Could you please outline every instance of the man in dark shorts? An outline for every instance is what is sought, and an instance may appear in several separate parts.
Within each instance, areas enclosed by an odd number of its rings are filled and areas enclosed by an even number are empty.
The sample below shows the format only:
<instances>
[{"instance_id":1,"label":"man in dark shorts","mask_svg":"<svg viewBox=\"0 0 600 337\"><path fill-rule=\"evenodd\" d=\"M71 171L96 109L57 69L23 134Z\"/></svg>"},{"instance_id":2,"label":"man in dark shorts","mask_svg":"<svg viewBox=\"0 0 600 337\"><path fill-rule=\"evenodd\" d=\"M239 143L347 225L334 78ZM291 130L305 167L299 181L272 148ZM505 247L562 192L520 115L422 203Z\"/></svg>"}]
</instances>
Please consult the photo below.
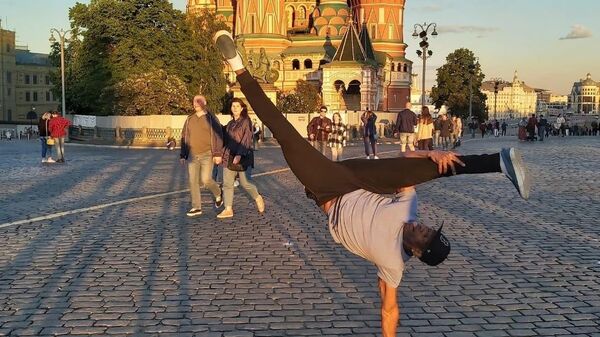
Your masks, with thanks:
<instances>
[{"instance_id":1,"label":"man in dark shorts","mask_svg":"<svg viewBox=\"0 0 600 337\"><path fill-rule=\"evenodd\" d=\"M416 222L417 196L412 186L441 177L459 174L504 173L514 185L525 200L529 195L529 179L519 154L515 149L503 149L499 154L459 156L453 153L441 151L420 151L408 152L404 157L375 160L356 159L333 162L326 158L306 141L276 108L244 66L229 32L220 30L213 39L225 59L235 72L242 91L257 115L271 131L280 144L284 156L291 170L303 185L308 196L327 214L330 232L334 240L353 253L366 259L375 264L378 270L378 284L382 301L381 316L383 336L395 336L399 318L397 291L404 269L404 264L412 255L429 265L434 266L444 261L450 252L450 244L441 231L441 226L437 230ZM390 198L383 195L396 193L396 197Z\"/></svg>"}]
</instances>

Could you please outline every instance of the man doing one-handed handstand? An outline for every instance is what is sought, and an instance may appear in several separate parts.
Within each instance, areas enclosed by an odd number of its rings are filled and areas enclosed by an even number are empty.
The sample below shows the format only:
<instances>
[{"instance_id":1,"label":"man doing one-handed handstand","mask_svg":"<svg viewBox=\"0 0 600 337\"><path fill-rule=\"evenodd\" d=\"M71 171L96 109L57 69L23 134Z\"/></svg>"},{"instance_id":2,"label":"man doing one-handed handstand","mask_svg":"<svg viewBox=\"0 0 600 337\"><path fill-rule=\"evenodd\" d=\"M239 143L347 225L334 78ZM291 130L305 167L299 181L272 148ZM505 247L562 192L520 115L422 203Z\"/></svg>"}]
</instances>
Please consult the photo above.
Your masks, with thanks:
<instances>
[{"instance_id":1,"label":"man doing one-handed handstand","mask_svg":"<svg viewBox=\"0 0 600 337\"><path fill-rule=\"evenodd\" d=\"M327 214L330 232L334 240L353 253L366 259L375 264L378 270L378 284L382 300L381 321L384 336L395 336L399 317L397 293L406 261L412 256L433 267L445 260L450 251L450 245L440 228L436 230L416 221L417 201L416 192L412 186L441 177L456 174L473 174L503 172L515 186L523 198L528 199L529 183L525 167L515 149L503 149L499 154L458 156L450 152L436 151L410 152L409 156L376 160L356 159L337 162L330 161L306 141L276 108L244 66L230 34L226 31L218 31L214 38L216 45L235 72L242 91L257 115L271 131L279 143L290 169L304 186L307 194ZM381 195L399 192L394 199Z\"/></svg>"}]
</instances>

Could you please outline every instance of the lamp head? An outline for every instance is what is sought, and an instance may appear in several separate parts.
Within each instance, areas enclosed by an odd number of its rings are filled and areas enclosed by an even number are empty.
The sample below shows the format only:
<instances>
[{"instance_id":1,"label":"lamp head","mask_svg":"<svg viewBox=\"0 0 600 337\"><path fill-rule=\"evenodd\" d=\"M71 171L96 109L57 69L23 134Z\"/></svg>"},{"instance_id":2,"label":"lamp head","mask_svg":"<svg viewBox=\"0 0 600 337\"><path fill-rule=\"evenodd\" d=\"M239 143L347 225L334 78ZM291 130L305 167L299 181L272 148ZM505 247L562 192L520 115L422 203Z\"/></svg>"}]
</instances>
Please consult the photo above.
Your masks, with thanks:
<instances>
[{"instance_id":1,"label":"lamp head","mask_svg":"<svg viewBox=\"0 0 600 337\"><path fill-rule=\"evenodd\" d=\"M56 43L56 40L54 36L54 33L51 33L51 37L49 38L49 42L52 44Z\"/></svg>"},{"instance_id":2,"label":"lamp head","mask_svg":"<svg viewBox=\"0 0 600 337\"><path fill-rule=\"evenodd\" d=\"M433 36L437 36L438 34L436 30L436 29L435 27L431 35Z\"/></svg>"}]
</instances>

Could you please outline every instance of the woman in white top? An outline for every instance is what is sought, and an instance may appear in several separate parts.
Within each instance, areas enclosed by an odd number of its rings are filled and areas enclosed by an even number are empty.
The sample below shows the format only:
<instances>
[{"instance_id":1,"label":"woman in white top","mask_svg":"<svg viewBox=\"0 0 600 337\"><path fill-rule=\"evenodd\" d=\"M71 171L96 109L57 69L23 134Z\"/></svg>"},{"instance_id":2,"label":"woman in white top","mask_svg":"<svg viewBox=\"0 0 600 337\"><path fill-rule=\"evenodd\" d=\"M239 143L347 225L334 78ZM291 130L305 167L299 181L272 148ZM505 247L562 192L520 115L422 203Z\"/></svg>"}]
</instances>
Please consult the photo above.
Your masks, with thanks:
<instances>
[{"instance_id":1,"label":"woman in white top","mask_svg":"<svg viewBox=\"0 0 600 337\"><path fill-rule=\"evenodd\" d=\"M430 113L428 107L424 106L422 109L421 115L419 120L417 136L418 144L418 150L433 150L433 121Z\"/></svg>"}]
</instances>

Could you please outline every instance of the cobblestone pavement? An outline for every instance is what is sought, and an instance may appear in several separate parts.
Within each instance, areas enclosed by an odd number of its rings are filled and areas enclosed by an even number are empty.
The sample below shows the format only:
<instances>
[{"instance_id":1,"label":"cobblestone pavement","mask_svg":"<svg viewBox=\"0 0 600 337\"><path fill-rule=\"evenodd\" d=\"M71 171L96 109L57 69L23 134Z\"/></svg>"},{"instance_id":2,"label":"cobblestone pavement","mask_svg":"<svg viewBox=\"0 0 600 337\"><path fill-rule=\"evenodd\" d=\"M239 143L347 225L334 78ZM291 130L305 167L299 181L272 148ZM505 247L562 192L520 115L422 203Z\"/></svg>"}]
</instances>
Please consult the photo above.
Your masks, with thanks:
<instances>
[{"instance_id":1,"label":"cobblestone pavement","mask_svg":"<svg viewBox=\"0 0 600 337\"><path fill-rule=\"evenodd\" d=\"M333 243L326 227L326 218L304 195L301 186L288 170L254 178L268 206L262 217L240 190L236 191L235 218L218 222L208 194L203 192L204 214L197 218L186 218L190 194L181 192L18 225L6 225L20 220L187 188L186 170L177 163L177 153L161 150L129 150L67 146L67 164L41 165L36 142L0 142L0 246L0 335L27 336L65 335L280 336L379 336L380 329L375 267ZM400 290L401 321L400 336L600 336L600 138L581 137L520 144L512 138L466 141L459 151L466 153L492 152L509 145L522 149L535 185L530 201L522 201L510 183L499 174L447 178L419 186L420 218L431 225L443 219L454 249L446 262L432 269L418 262L409 263ZM258 150L256 174L286 167L279 148ZM359 146L347 150L350 155L361 155ZM398 146L386 145L381 150L394 152Z\"/></svg>"}]
</instances>

